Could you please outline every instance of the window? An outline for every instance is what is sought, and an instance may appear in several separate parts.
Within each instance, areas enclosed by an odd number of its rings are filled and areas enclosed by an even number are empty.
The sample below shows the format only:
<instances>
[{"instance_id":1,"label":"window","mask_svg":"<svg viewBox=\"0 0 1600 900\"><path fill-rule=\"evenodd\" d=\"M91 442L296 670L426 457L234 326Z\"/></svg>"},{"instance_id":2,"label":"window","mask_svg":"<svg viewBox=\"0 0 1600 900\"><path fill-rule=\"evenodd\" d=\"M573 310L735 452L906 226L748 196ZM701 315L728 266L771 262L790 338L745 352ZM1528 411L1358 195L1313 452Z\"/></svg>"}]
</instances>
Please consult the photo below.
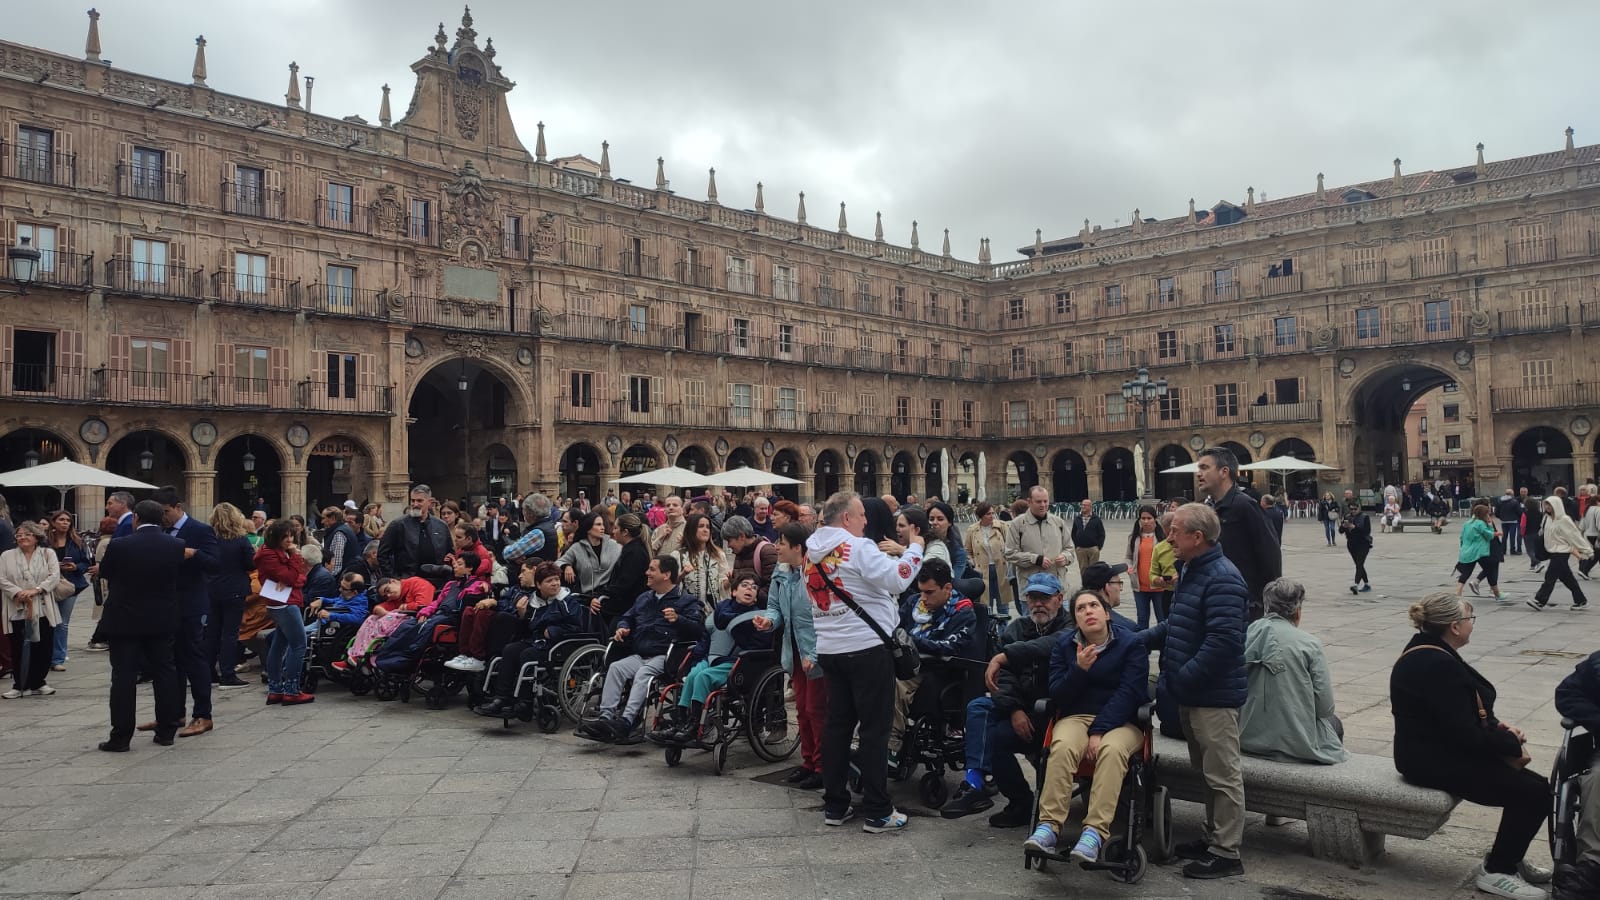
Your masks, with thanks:
<instances>
[{"instance_id":1,"label":"window","mask_svg":"<svg viewBox=\"0 0 1600 900\"><path fill-rule=\"evenodd\" d=\"M1166 395L1158 398L1158 420L1165 422L1173 422L1181 420L1181 398L1179 393L1175 391L1171 391Z\"/></svg>"},{"instance_id":2,"label":"window","mask_svg":"<svg viewBox=\"0 0 1600 900\"><path fill-rule=\"evenodd\" d=\"M1274 402L1278 404L1292 404L1301 402L1301 380L1297 378L1283 378L1275 379L1273 383L1273 390Z\"/></svg>"},{"instance_id":3,"label":"window","mask_svg":"<svg viewBox=\"0 0 1600 900\"><path fill-rule=\"evenodd\" d=\"M1525 389L1538 390L1549 390L1553 388L1554 382L1554 368L1552 359L1534 359L1532 360L1523 360L1521 364L1522 384Z\"/></svg>"},{"instance_id":4,"label":"window","mask_svg":"<svg viewBox=\"0 0 1600 900\"><path fill-rule=\"evenodd\" d=\"M1455 393L1459 391L1459 383L1452 381L1445 383L1442 389L1443 393Z\"/></svg>"},{"instance_id":5,"label":"window","mask_svg":"<svg viewBox=\"0 0 1600 900\"><path fill-rule=\"evenodd\" d=\"M746 383L738 383L730 385L731 415L735 420L748 420L752 417L753 399L753 385Z\"/></svg>"},{"instance_id":6,"label":"window","mask_svg":"<svg viewBox=\"0 0 1600 900\"><path fill-rule=\"evenodd\" d=\"M1158 331L1156 343L1158 359L1167 360L1179 357L1177 334L1175 330Z\"/></svg>"},{"instance_id":7,"label":"window","mask_svg":"<svg viewBox=\"0 0 1600 900\"><path fill-rule=\"evenodd\" d=\"M942 348L942 343L938 341L930 341L928 352L928 359L937 361L943 359Z\"/></svg>"},{"instance_id":8,"label":"window","mask_svg":"<svg viewBox=\"0 0 1600 900\"><path fill-rule=\"evenodd\" d=\"M1420 454L1423 459L1427 458L1430 454L1430 446L1429 441L1423 439L1420 443Z\"/></svg>"},{"instance_id":9,"label":"window","mask_svg":"<svg viewBox=\"0 0 1600 900\"><path fill-rule=\"evenodd\" d=\"M594 407L593 380L593 373L587 372L572 372L570 376L570 385L569 402L572 407L586 409Z\"/></svg>"},{"instance_id":10,"label":"window","mask_svg":"<svg viewBox=\"0 0 1600 900\"><path fill-rule=\"evenodd\" d=\"M1071 291L1058 291L1053 294L1054 302L1054 307L1056 315L1061 316L1070 315L1072 311Z\"/></svg>"},{"instance_id":11,"label":"window","mask_svg":"<svg viewBox=\"0 0 1600 900\"><path fill-rule=\"evenodd\" d=\"M648 329L649 318L647 306L639 304L630 304L628 309L629 329L631 333L638 335L646 333Z\"/></svg>"},{"instance_id":12,"label":"window","mask_svg":"<svg viewBox=\"0 0 1600 900\"><path fill-rule=\"evenodd\" d=\"M1216 353L1221 354L1234 352L1236 347L1235 336L1235 326L1231 324L1220 324L1213 327L1214 347Z\"/></svg>"},{"instance_id":13,"label":"window","mask_svg":"<svg viewBox=\"0 0 1600 900\"><path fill-rule=\"evenodd\" d=\"M506 250L514 254L520 254L523 249L523 221L521 216L513 215L507 215L504 220L503 227L503 238Z\"/></svg>"},{"instance_id":14,"label":"window","mask_svg":"<svg viewBox=\"0 0 1600 900\"><path fill-rule=\"evenodd\" d=\"M242 296L261 296L267 293L267 271L268 259L267 255L239 252L235 253L235 291Z\"/></svg>"},{"instance_id":15,"label":"window","mask_svg":"<svg viewBox=\"0 0 1600 900\"><path fill-rule=\"evenodd\" d=\"M798 425L798 389L791 387L779 387L778 392L776 413L779 425L792 428Z\"/></svg>"},{"instance_id":16,"label":"window","mask_svg":"<svg viewBox=\"0 0 1600 900\"><path fill-rule=\"evenodd\" d=\"M1458 434L1445 435L1445 451L1447 454L1462 453L1462 436Z\"/></svg>"},{"instance_id":17,"label":"window","mask_svg":"<svg viewBox=\"0 0 1600 900\"><path fill-rule=\"evenodd\" d=\"M56 250L57 246L57 231L55 227L19 223L16 227L18 240L27 239L30 247L41 254L36 269L36 276L56 272L57 268Z\"/></svg>"},{"instance_id":18,"label":"window","mask_svg":"<svg viewBox=\"0 0 1600 900\"><path fill-rule=\"evenodd\" d=\"M960 324L967 324L972 320L971 299L965 295L961 295L958 302L958 307L960 320Z\"/></svg>"},{"instance_id":19,"label":"window","mask_svg":"<svg viewBox=\"0 0 1600 900\"><path fill-rule=\"evenodd\" d=\"M897 396L895 403L895 419L898 426L904 427L909 425L910 413L910 398L906 396Z\"/></svg>"},{"instance_id":20,"label":"window","mask_svg":"<svg viewBox=\"0 0 1600 900\"><path fill-rule=\"evenodd\" d=\"M1105 394L1106 419L1108 424L1121 424L1127 422L1127 402L1120 392Z\"/></svg>"},{"instance_id":21,"label":"window","mask_svg":"<svg viewBox=\"0 0 1600 900\"><path fill-rule=\"evenodd\" d=\"M16 151L17 175L21 179L36 182L50 183L54 181L54 131L20 125L17 129L17 147Z\"/></svg>"},{"instance_id":22,"label":"window","mask_svg":"<svg viewBox=\"0 0 1600 900\"><path fill-rule=\"evenodd\" d=\"M1108 285L1104 287L1103 291L1105 307L1109 309L1120 308L1123 304L1123 299L1122 286L1119 284L1115 285Z\"/></svg>"},{"instance_id":23,"label":"window","mask_svg":"<svg viewBox=\"0 0 1600 900\"><path fill-rule=\"evenodd\" d=\"M893 295L893 304L892 308L894 313L903 313L905 304L905 287L902 285L895 285Z\"/></svg>"},{"instance_id":24,"label":"window","mask_svg":"<svg viewBox=\"0 0 1600 900\"><path fill-rule=\"evenodd\" d=\"M1058 426L1071 426L1076 424L1077 415L1076 398L1064 397L1055 399L1055 421Z\"/></svg>"},{"instance_id":25,"label":"window","mask_svg":"<svg viewBox=\"0 0 1600 900\"><path fill-rule=\"evenodd\" d=\"M234 203L234 210L240 214L262 218L266 214L265 195L265 172L260 168L236 166L232 195Z\"/></svg>"},{"instance_id":26,"label":"window","mask_svg":"<svg viewBox=\"0 0 1600 900\"><path fill-rule=\"evenodd\" d=\"M939 295L937 291L929 291L927 297L927 306L928 318L931 320L938 320L941 310L940 311Z\"/></svg>"},{"instance_id":27,"label":"window","mask_svg":"<svg viewBox=\"0 0 1600 900\"><path fill-rule=\"evenodd\" d=\"M794 337L794 326L791 324L780 324L778 330L778 352L781 354L791 354L793 351Z\"/></svg>"},{"instance_id":28,"label":"window","mask_svg":"<svg viewBox=\"0 0 1600 900\"><path fill-rule=\"evenodd\" d=\"M937 429L943 427L943 399L933 398L929 400L929 411L930 427Z\"/></svg>"},{"instance_id":29,"label":"window","mask_svg":"<svg viewBox=\"0 0 1600 900\"><path fill-rule=\"evenodd\" d=\"M328 309L341 309L353 312L356 269L348 266L330 265L326 269L326 304Z\"/></svg>"},{"instance_id":30,"label":"window","mask_svg":"<svg viewBox=\"0 0 1600 900\"><path fill-rule=\"evenodd\" d=\"M1419 417L1419 434L1428 434L1428 417L1424 415Z\"/></svg>"},{"instance_id":31,"label":"window","mask_svg":"<svg viewBox=\"0 0 1600 900\"><path fill-rule=\"evenodd\" d=\"M1448 423L1460 422L1460 404L1443 404L1442 411L1444 421Z\"/></svg>"},{"instance_id":32,"label":"window","mask_svg":"<svg viewBox=\"0 0 1600 900\"><path fill-rule=\"evenodd\" d=\"M1104 354L1105 365L1109 368L1114 368L1123 365L1124 343L1122 337L1106 337L1104 343Z\"/></svg>"},{"instance_id":33,"label":"window","mask_svg":"<svg viewBox=\"0 0 1600 900\"><path fill-rule=\"evenodd\" d=\"M1216 415L1220 418L1231 418L1239 416L1239 385L1235 383L1227 383L1213 385L1213 391Z\"/></svg>"},{"instance_id":34,"label":"window","mask_svg":"<svg viewBox=\"0 0 1600 900\"><path fill-rule=\"evenodd\" d=\"M133 147L130 176L131 195L137 198L160 201L165 201L165 151L142 147Z\"/></svg>"},{"instance_id":35,"label":"window","mask_svg":"<svg viewBox=\"0 0 1600 900\"><path fill-rule=\"evenodd\" d=\"M651 376L631 375L628 378L628 391L629 411L635 413L650 413L652 408L652 380Z\"/></svg>"},{"instance_id":36,"label":"window","mask_svg":"<svg viewBox=\"0 0 1600 900\"><path fill-rule=\"evenodd\" d=\"M1157 283L1157 298L1159 303L1171 303L1176 301L1177 297L1177 292L1175 278L1171 277L1159 277Z\"/></svg>"},{"instance_id":37,"label":"window","mask_svg":"<svg viewBox=\"0 0 1600 900\"><path fill-rule=\"evenodd\" d=\"M827 414L835 414L838 410L838 396L836 391L820 391L818 397L821 412Z\"/></svg>"},{"instance_id":38,"label":"window","mask_svg":"<svg viewBox=\"0 0 1600 900\"><path fill-rule=\"evenodd\" d=\"M407 221L408 233L413 240L428 240L431 234L431 213L429 200L413 199L410 203L410 214Z\"/></svg>"},{"instance_id":39,"label":"window","mask_svg":"<svg viewBox=\"0 0 1600 900\"><path fill-rule=\"evenodd\" d=\"M836 331L833 325L819 325L819 340L822 347L831 347L835 346Z\"/></svg>"},{"instance_id":40,"label":"window","mask_svg":"<svg viewBox=\"0 0 1600 900\"><path fill-rule=\"evenodd\" d=\"M1537 321L1542 318L1547 317L1551 308L1551 293L1549 287L1538 287L1518 290L1518 302L1521 313L1532 321Z\"/></svg>"},{"instance_id":41,"label":"window","mask_svg":"<svg viewBox=\"0 0 1600 900\"><path fill-rule=\"evenodd\" d=\"M797 299L798 292L794 268L788 265L774 265L773 270L773 297L777 300L791 301Z\"/></svg>"},{"instance_id":42,"label":"window","mask_svg":"<svg viewBox=\"0 0 1600 900\"><path fill-rule=\"evenodd\" d=\"M1025 317L1024 302L1022 297L1013 297L1007 299L1007 313L1008 321L1015 323L1023 322Z\"/></svg>"},{"instance_id":43,"label":"window","mask_svg":"<svg viewBox=\"0 0 1600 900\"><path fill-rule=\"evenodd\" d=\"M1452 330L1451 311L1451 300L1433 300L1424 302L1424 324L1426 333L1446 333Z\"/></svg>"},{"instance_id":44,"label":"window","mask_svg":"<svg viewBox=\"0 0 1600 900\"><path fill-rule=\"evenodd\" d=\"M733 349L743 351L748 351L750 342L750 323L748 319L740 318L733 318L732 327Z\"/></svg>"},{"instance_id":45,"label":"window","mask_svg":"<svg viewBox=\"0 0 1600 900\"><path fill-rule=\"evenodd\" d=\"M1010 428L1019 430L1027 428L1028 406L1027 400L1021 401L1009 401L1008 406L1008 421Z\"/></svg>"},{"instance_id":46,"label":"window","mask_svg":"<svg viewBox=\"0 0 1600 900\"><path fill-rule=\"evenodd\" d=\"M1355 309L1356 335L1358 339L1379 339L1381 332L1381 318L1380 309L1373 307Z\"/></svg>"},{"instance_id":47,"label":"window","mask_svg":"<svg viewBox=\"0 0 1600 900\"><path fill-rule=\"evenodd\" d=\"M1229 268L1212 270L1212 283L1213 295L1215 299L1224 300L1233 299L1233 270Z\"/></svg>"},{"instance_id":48,"label":"window","mask_svg":"<svg viewBox=\"0 0 1600 900\"><path fill-rule=\"evenodd\" d=\"M234 390L239 394L266 394L268 382L269 350L265 347L235 346L233 356Z\"/></svg>"},{"instance_id":49,"label":"window","mask_svg":"<svg viewBox=\"0 0 1600 900\"><path fill-rule=\"evenodd\" d=\"M705 380L690 380L683 383L684 404L686 408L696 409L705 408Z\"/></svg>"},{"instance_id":50,"label":"window","mask_svg":"<svg viewBox=\"0 0 1600 900\"><path fill-rule=\"evenodd\" d=\"M903 368L908 366L909 362L909 343L907 339L896 339L896 352L897 364Z\"/></svg>"},{"instance_id":51,"label":"window","mask_svg":"<svg viewBox=\"0 0 1600 900\"><path fill-rule=\"evenodd\" d=\"M356 395L357 379L357 355L331 352L327 356L327 394L329 398L354 399Z\"/></svg>"},{"instance_id":52,"label":"window","mask_svg":"<svg viewBox=\"0 0 1600 900\"><path fill-rule=\"evenodd\" d=\"M140 388L165 388L167 381L167 375L169 371L171 347L169 341L138 338L133 338L130 342L130 369L132 386Z\"/></svg>"},{"instance_id":53,"label":"window","mask_svg":"<svg viewBox=\"0 0 1600 900\"><path fill-rule=\"evenodd\" d=\"M35 331L18 328L13 331L12 342L11 380L13 391L43 393L51 390L56 380L56 345L58 334L54 332ZM76 377L79 372L63 373L69 377Z\"/></svg>"},{"instance_id":54,"label":"window","mask_svg":"<svg viewBox=\"0 0 1600 900\"><path fill-rule=\"evenodd\" d=\"M1074 351L1073 342L1067 341L1062 343L1062 360L1064 373L1072 368L1074 364Z\"/></svg>"},{"instance_id":55,"label":"window","mask_svg":"<svg viewBox=\"0 0 1600 900\"><path fill-rule=\"evenodd\" d=\"M727 259L727 277L729 290L745 293L753 293L755 289L755 279L752 272L749 259L730 255Z\"/></svg>"},{"instance_id":56,"label":"window","mask_svg":"<svg viewBox=\"0 0 1600 900\"><path fill-rule=\"evenodd\" d=\"M1014 373L1021 373L1026 371L1027 367L1026 347L1013 347L1011 350L1011 371Z\"/></svg>"},{"instance_id":57,"label":"window","mask_svg":"<svg viewBox=\"0 0 1600 900\"><path fill-rule=\"evenodd\" d=\"M1291 347L1297 345L1297 321L1295 317L1278 317L1273 320L1275 343L1277 347Z\"/></svg>"},{"instance_id":58,"label":"window","mask_svg":"<svg viewBox=\"0 0 1600 900\"><path fill-rule=\"evenodd\" d=\"M876 417L876 399L877 395L872 393L858 393L858 413L863 416L870 417Z\"/></svg>"},{"instance_id":59,"label":"window","mask_svg":"<svg viewBox=\"0 0 1600 900\"><path fill-rule=\"evenodd\" d=\"M354 204L354 188L349 185L329 182L327 186L325 221L329 225L349 227L353 222Z\"/></svg>"},{"instance_id":60,"label":"window","mask_svg":"<svg viewBox=\"0 0 1600 900\"><path fill-rule=\"evenodd\" d=\"M974 401L968 400L963 400L961 408L963 428L972 429L974 426L976 414L976 406Z\"/></svg>"},{"instance_id":61,"label":"window","mask_svg":"<svg viewBox=\"0 0 1600 900\"><path fill-rule=\"evenodd\" d=\"M1294 275L1294 260L1291 258L1284 258L1278 263L1269 265L1267 273L1268 278L1288 277Z\"/></svg>"},{"instance_id":62,"label":"window","mask_svg":"<svg viewBox=\"0 0 1600 900\"><path fill-rule=\"evenodd\" d=\"M167 279L168 244L165 242L136 239L131 242L132 258L132 275L134 282L142 284L165 284Z\"/></svg>"},{"instance_id":63,"label":"window","mask_svg":"<svg viewBox=\"0 0 1600 900\"><path fill-rule=\"evenodd\" d=\"M1353 271L1359 281L1364 281L1376 276L1379 270L1378 247L1360 247L1355 249Z\"/></svg>"}]
</instances>

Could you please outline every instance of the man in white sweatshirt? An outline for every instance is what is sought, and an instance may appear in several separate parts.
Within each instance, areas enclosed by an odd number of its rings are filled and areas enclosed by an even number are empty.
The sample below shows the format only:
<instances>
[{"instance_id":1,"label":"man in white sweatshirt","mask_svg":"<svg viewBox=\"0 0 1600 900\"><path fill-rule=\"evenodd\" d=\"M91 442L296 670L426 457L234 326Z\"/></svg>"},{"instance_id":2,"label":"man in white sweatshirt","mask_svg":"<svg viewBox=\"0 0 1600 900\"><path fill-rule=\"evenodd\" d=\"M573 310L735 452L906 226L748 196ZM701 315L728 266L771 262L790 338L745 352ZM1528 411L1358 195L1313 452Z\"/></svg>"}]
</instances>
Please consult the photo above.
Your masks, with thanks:
<instances>
[{"instance_id":1,"label":"man in white sweatshirt","mask_svg":"<svg viewBox=\"0 0 1600 900\"><path fill-rule=\"evenodd\" d=\"M829 497L821 510L822 524L807 542L806 586L812 603L818 660L828 681L829 705L822 743L824 824L838 827L856 816L847 785L852 734L860 724L857 757L862 795L863 830L871 834L904 830L908 818L894 809L887 788L887 746L894 708L897 681L891 652L881 635L842 599L847 596L888 635L899 625L898 597L913 581L923 561L923 540L916 535L900 558L888 556L862 534L867 519L861 499L855 492L839 492Z\"/></svg>"}]
</instances>

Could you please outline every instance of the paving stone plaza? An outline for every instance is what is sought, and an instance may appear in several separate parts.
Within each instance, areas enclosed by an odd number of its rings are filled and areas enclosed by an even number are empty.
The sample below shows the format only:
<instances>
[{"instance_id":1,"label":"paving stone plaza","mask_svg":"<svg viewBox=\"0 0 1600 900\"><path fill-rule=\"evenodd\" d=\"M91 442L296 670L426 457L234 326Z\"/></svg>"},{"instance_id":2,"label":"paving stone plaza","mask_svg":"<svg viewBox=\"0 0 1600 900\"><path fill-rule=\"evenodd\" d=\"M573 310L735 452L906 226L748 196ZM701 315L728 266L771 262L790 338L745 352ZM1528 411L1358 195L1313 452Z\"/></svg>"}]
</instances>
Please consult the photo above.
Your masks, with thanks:
<instances>
[{"instance_id":1,"label":"paving stone plaza","mask_svg":"<svg viewBox=\"0 0 1600 900\"><path fill-rule=\"evenodd\" d=\"M564 733L546 737L529 725L510 732L468 713L459 699L444 711L350 696L331 684L310 707L264 707L261 689L217 692L216 731L162 749L141 734L127 755L96 752L107 731L105 655L82 652L90 628L74 626L69 672L51 677L58 695L0 703L0 895L101 900L144 898L319 898L403 900L441 898L707 898L1070 897L1463 898L1475 896L1468 873L1491 839L1497 813L1462 805L1442 832L1426 842L1389 838L1387 855L1369 872L1310 859L1302 823L1270 828L1250 815L1244 846L1245 878L1218 882L1185 882L1175 866L1154 866L1137 887L1061 864L1042 874L1022 869L1023 830L997 831L978 816L954 822L926 817L911 781L896 788L903 808L918 815L903 834L876 836L822 826L819 796L754 781L778 769L735 744L728 774L715 777L702 753L669 770L654 747L604 748ZM1412 599L1446 584L1456 553L1457 533L1380 535L1368 566L1376 589L1358 597L1348 593L1349 559L1343 549L1325 549L1317 522L1301 519L1288 524L1284 569L1309 585L1304 624L1325 641L1351 752L1388 755L1393 732L1386 694L1389 668L1410 634L1404 612ZM1535 770L1547 772L1561 734L1552 701L1554 686L1600 643L1600 613L1572 613L1558 588L1559 609L1535 612L1522 605L1537 585L1521 557L1505 564L1508 605L1484 602L1466 658L1498 687L1498 715L1528 732ZM1175 803L1178 840L1195 835L1199 807ZM1533 859L1549 863L1543 841L1534 844ZM141 689L141 720L150 709L148 689Z\"/></svg>"}]
</instances>

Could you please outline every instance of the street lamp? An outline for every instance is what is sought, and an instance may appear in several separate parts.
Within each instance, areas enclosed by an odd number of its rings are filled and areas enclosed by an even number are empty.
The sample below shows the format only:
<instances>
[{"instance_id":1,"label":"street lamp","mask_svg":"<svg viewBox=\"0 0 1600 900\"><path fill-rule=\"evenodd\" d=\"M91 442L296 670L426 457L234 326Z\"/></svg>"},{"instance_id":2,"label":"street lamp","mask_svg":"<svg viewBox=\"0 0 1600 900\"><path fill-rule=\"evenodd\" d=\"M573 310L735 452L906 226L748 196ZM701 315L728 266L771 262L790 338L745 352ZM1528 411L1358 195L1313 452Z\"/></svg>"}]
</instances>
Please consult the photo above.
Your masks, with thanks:
<instances>
[{"instance_id":1,"label":"street lamp","mask_svg":"<svg viewBox=\"0 0 1600 900\"><path fill-rule=\"evenodd\" d=\"M19 293L25 294L28 286L35 280L41 255L40 251L32 247L30 237L20 237L16 245L7 249L6 255L12 278L19 284Z\"/></svg>"},{"instance_id":2,"label":"street lamp","mask_svg":"<svg viewBox=\"0 0 1600 900\"><path fill-rule=\"evenodd\" d=\"M29 449L24 455L24 468L32 468L38 466L40 462L40 455L35 449Z\"/></svg>"},{"instance_id":3,"label":"street lamp","mask_svg":"<svg viewBox=\"0 0 1600 900\"><path fill-rule=\"evenodd\" d=\"M138 465L141 471L147 473L152 470L155 462L155 456L150 447L150 443L147 438L146 447L138 456Z\"/></svg>"},{"instance_id":4,"label":"street lamp","mask_svg":"<svg viewBox=\"0 0 1600 900\"><path fill-rule=\"evenodd\" d=\"M248 436L247 439L246 450L241 458L242 470L247 473L255 472L257 458L250 449L250 444Z\"/></svg>"},{"instance_id":5,"label":"street lamp","mask_svg":"<svg viewBox=\"0 0 1600 900\"><path fill-rule=\"evenodd\" d=\"M1537 441L1535 448L1538 455L1545 456L1548 450L1548 445L1545 440L1541 439Z\"/></svg>"},{"instance_id":6,"label":"street lamp","mask_svg":"<svg viewBox=\"0 0 1600 900\"><path fill-rule=\"evenodd\" d=\"M1150 444L1148 414L1149 406L1168 395L1168 384L1165 378L1153 381L1149 378L1149 369L1141 367L1137 371L1136 379L1123 383L1122 394L1126 402L1136 403L1140 406L1142 432L1145 451L1144 458L1145 473L1143 499L1154 499L1152 468L1153 455Z\"/></svg>"}]
</instances>

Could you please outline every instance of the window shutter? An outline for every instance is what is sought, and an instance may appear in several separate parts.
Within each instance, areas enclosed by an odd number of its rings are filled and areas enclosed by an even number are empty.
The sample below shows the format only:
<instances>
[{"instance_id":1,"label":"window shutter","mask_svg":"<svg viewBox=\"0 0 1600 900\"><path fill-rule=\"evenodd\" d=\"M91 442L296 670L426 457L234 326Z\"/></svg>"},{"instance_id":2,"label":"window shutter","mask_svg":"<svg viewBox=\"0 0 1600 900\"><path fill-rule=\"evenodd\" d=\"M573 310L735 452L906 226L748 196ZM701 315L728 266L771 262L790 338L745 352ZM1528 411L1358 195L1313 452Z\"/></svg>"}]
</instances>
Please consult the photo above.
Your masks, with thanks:
<instances>
[{"instance_id":1,"label":"window shutter","mask_svg":"<svg viewBox=\"0 0 1600 900\"><path fill-rule=\"evenodd\" d=\"M211 399L215 402L226 405L238 403L235 379L234 345L224 343L217 343L214 350L215 354L211 384Z\"/></svg>"},{"instance_id":2,"label":"window shutter","mask_svg":"<svg viewBox=\"0 0 1600 900\"><path fill-rule=\"evenodd\" d=\"M264 207L269 217L284 218L290 218L287 206L289 202L287 194L283 192L282 173L273 169L268 169L264 171L263 185L266 195L263 199Z\"/></svg>"},{"instance_id":3,"label":"window shutter","mask_svg":"<svg viewBox=\"0 0 1600 900\"><path fill-rule=\"evenodd\" d=\"M129 169L132 159L132 144L128 142L119 142L117 146L117 169L114 175L113 183L116 191L120 193L125 190L131 182L131 173Z\"/></svg>"},{"instance_id":4,"label":"window shutter","mask_svg":"<svg viewBox=\"0 0 1600 900\"><path fill-rule=\"evenodd\" d=\"M81 331L61 330L58 335L58 363L64 380L73 385L80 384L85 363L84 336Z\"/></svg>"},{"instance_id":5,"label":"window shutter","mask_svg":"<svg viewBox=\"0 0 1600 900\"><path fill-rule=\"evenodd\" d=\"M14 338L14 327L9 325L2 325L0 329L0 361L7 370L8 376L13 362ZM6 377L3 382L9 386L12 381L11 377Z\"/></svg>"},{"instance_id":6,"label":"window shutter","mask_svg":"<svg viewBox=\"0 0 1600 900\"><path fill-rule=\"evenodd\" d=\"M1276 388L1276 380L1269 379L1266 383L1268 402L1271 405L1276 405L1277 401Z\"/></svg>"},{"instance_id":7,"label":"window shutter","mask_svg":"<svg viewBox=\"0 0 1600 900\"><path fill-rule=\"evenodd\" d=\"M1101 422L1105 422L1107 410L1106 403L1107 398L1105 394L1101 393L1096 395L1096 413L1097 417Z\"/></svg>"},{"instance_id":8,"label":"window shutter","mask_svg":"<svg viewBox=\"0 0 1600 900\"><path fill-rule=\"evenodd\" d=\"M269 370L269 401L274 408L290 408L293 388L289 370L289 352L287 348L273 347L268 350Z\"/></svg>"},{"instance_id":9,"label":"window shutter","mask_svg":"<svg viewBox=\"0 0 1600 900\"><path fill-rule=\"evenodd\" d=\"M1306 393L1306 379L1302 376L1298 378L1298 397L1300 402L1304 402L1308 399Z\"/></svg>"},{"instance_id":10,"label":"window shutter","mask_svg":"<svg viewBox=\"0 0 1600 900\"><path fill-rule=\"evenodd\" d=\"M803 425L807 421L808 411L805 400L805 388L796 388L796 394L795 409L794 413L797 425Z\"/></svg>"},{"instance_id":11,"label":"window shutter","mask_svg":"<svg viewBox=\"0 0 1600 900\"><path fill-rule=\"evenodd\" d=\"M363 411L379 411L382 405L381 398L375 374L376 356L370 353L358 354L357 385L357 396L356 401L358 408Z\"/></svg>"},{"instance_id":12,"label":"window shutter","mask_svg":"<svg viewBox=\"0 0 1600 900\"><path fill-rule=\"evenodd\" d=\"M664 382L662 377L658 376L652 376L650 380L651 406L652 411L659 413L664 404Z\"/></svg>"},{"instance_id":13,"label":"window shutter","mask_svg":"<svg viewBox=\"0 0 1600 900\"><path fill-rule=\"evenodd\" d=\"M176 191L177 198L181 204L186 205L190 202L183 166L182 154L177 151L169 151L164 152L166 187L169 196L174 196L171 192Z\"/></svg>"},{"instance_id":14,"label":"window shutter","mask_svg":"<svg viewBox=\"0 0 1600 900\"><path fill-rule=\"evenodd\" d=\"M286 258L278 253L268 256L267 268L268 282L267 287L269 303L292 309L299 308L302 300L298 295L291 293L293 289L288 285L286 267Z\"/></svg>"},{"instance_id":15,"label":"window shutter","mask_svg":"<svg viewBox=\"0 0 1600 900\"><path fill-rule=\"evenodd\" d=\"M235 199L238 191L238 175L236 162L224 162L223 171L223 181L222 190L225 195L222 199L222 208L236 213Z\"/></svg>"},{"instance_id":16,"label":"window shutter","mask_svg":"<svg viewBox=\"0 0 1600 900\"><path fill-rule=\"evenodd\" d=\"M129 396L131 360L131 337L124 335L111 335L109 342L110 370L108 374L109 382L106 386L106 399L125 401ZM9 355L10 349L9 328L7 328L6 349Z\"/></svg>"},{"instance_id":17,"label":"window shutter","mask_svg":"<svg viewBox=\"0 0 1600 900\"><path fill-rule=\"evenodd\" d=\"M727 409L731 411L735 406L735 395L734 384L730 382L726 385L727 399Z\"/></svg>"}]
</instances>

